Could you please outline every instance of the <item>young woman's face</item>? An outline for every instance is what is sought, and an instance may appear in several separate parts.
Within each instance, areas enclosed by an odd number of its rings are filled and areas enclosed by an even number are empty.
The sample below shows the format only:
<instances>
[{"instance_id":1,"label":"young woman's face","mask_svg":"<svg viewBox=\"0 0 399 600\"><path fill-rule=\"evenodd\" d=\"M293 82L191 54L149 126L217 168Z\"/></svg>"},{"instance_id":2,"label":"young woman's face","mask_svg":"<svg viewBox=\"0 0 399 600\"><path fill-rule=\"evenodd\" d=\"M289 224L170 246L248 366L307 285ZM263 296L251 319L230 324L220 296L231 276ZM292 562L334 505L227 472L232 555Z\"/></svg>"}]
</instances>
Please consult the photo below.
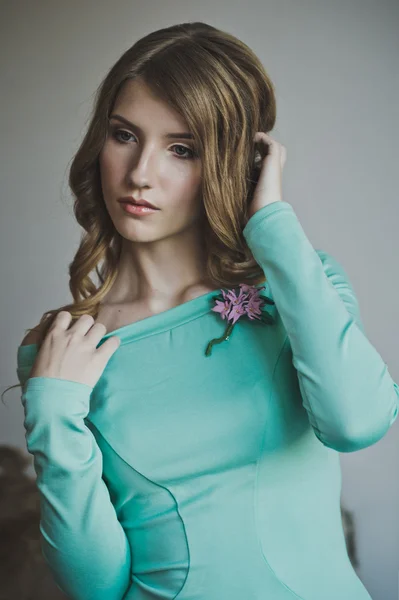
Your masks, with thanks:
<instances>
[{"instance_id":1,"label":"young woman's face","mask_svg":"<svg viewBox=\"0 0 399 600\"><path fill-rule=\"evenodd\" d=\"M183 137L167 138L167 133L189 133L187 126L183 119L166 104L153 96L149 88L139 79L126 82L119 95L111 114L106 140L99 158L101 183L105 204L116 229L123 237L132 241L154 241L174 235L193 225L202 213L202 200L200 196L201 166L200 158L195 156L193 142ZM126 196L133 196L137 199L145 199L160 209L140 216L126 213L117 199ZM119 115L135 125L134 127L112 116Z\"/></svg>"}]
</instances>

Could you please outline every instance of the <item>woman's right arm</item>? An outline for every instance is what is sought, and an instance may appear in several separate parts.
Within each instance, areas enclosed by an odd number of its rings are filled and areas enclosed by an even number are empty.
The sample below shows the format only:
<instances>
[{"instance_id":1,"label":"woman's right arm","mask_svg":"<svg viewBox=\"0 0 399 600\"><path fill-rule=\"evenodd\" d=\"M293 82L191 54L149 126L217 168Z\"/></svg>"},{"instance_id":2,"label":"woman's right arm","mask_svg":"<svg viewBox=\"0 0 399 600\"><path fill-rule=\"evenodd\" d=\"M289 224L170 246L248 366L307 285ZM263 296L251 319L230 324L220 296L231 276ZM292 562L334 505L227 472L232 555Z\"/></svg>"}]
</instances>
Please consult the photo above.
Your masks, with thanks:
<instances>
[{"instance_id":1,"label":"woman's right arm","mask_svg":"<svg viewBox=\"0 0 399 600\"><path fill-rule=\"evenodd\" d=\"M51 377L28 377L38 350L30 332L18 348L17 374L23 389L21 398L25 416L24 423L27 448L34 458L34 467L37 477L36 483L40 494L41 517L40 522L42 553L58 587L73 600L122 600L131 583L131 551L126 535L118 519L107 488L102 476L102 455L93 435L83 421L89 412L90 398L93 387L84 383Z\"/></svg>"}]
</instances>

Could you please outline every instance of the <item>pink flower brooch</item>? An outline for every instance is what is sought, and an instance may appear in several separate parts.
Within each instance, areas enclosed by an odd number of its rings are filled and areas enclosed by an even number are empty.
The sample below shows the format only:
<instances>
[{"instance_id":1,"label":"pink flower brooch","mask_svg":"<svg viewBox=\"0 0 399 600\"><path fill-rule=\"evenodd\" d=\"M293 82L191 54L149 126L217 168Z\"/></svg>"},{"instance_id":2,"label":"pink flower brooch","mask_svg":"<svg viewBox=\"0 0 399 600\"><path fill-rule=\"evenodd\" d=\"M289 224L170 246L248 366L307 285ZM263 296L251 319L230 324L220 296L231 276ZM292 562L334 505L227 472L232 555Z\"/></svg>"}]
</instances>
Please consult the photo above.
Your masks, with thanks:
<instances>
[{"instance_id":1,"label":"pink flower brooch","mask_svg":"<svg viewBox=\"0 0 399 600\"><path fill-rule=\"evenodd\" d=\"M231 289L227 291L221 290L221 295L214 298L215 304L211 311L218 312L223 319L227 319L229 322L224 333L221 337L212 339L208 344L205 353L205 355L210 357L213 345L228 340L236 322L242 317L246 317L252 320L256 319L267 325L276 323L273 318L267 311L261 311L268 304L275 304L274 301L266 296L262 296L258 293L266 286L258 287L254 285L243 284L239 284L239 288Z\"/></svg>"}]
</instances>

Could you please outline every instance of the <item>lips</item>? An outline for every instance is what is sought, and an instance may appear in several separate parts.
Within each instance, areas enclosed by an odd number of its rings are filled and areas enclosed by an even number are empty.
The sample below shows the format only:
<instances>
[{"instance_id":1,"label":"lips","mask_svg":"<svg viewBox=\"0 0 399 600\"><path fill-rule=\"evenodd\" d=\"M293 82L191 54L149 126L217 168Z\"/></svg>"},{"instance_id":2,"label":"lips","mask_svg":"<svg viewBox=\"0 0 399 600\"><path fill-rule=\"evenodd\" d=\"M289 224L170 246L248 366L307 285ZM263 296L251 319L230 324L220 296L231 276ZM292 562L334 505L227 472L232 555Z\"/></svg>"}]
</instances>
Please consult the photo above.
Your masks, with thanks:
<instances>
[{"instance_id":1,"label":"lips","mask_svg":"<svg viewBox=\"0 0 399 600\"><path fill-rule=\"evenodd\" d=\"M127 203L139 206L143 206L154 209L155 210L160 210L155 206L149 202L143 199L137 199L137 200L131 197L124 197L117 200L122 203Z\"/></svg>"}]
</instances>

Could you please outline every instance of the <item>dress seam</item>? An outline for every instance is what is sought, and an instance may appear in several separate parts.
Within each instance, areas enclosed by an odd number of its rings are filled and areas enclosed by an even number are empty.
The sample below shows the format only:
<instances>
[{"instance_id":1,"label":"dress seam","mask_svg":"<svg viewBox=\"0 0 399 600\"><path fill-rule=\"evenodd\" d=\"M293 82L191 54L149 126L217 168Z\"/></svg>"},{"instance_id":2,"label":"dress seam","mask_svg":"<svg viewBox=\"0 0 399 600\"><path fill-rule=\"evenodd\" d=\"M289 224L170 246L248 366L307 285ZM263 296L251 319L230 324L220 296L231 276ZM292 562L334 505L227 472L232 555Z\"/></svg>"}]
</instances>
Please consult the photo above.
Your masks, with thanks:
<instances>
[{"instance_id":1,"label":"dress seam","mask_svg":"<svg viewBox=\"0 0 399 600\"><path fill-rule=\"evenodd\" d=\"M151 483L167 491L173 499L175 503L177 513L183 527L187 551L187 572L181 587L173 598L175 600L182 592L186 585L187 579L188 579L191 567L191 557L190 546L187 534L186 526L183 518L180 512L178 500L175 495L170 489L170 488L161 484L156 481L149 478L127 462L114 447L105 437L96 425L86 416L84 420L89 422L92 427L97 431L100 436L118 457L122 461L131 469L137 473L142 477ZM131 548L131 552L134 560L134 548ZM95 439L93 432L91 432L94 438ZM131 575L134 575L133 570ZM90 427L88 427L89 431Z\"/></svg>"},{"instance_id":2,"label":"dress seam","mask_svg":"<svg viewBox=\"0 0 399 600\"><path fill-rule=\"evenodd\" d=\"M254 490L253 499L253 512L255 524L255 530L262 557L278 582L283 586L298 600L306 600L301 596L299 596L296 592L286 585L276 573L266 558L258 531L258 520L257 516L258 512L258 478L261 459L266 438L266 433L268 422L267 416L266 417L262 440L257 462L256 469ZM269 399L269 403L270 405L275 391L275 377L278 365L283 354L284 348L288 339L288 333L283 342L274 366L272 377Z\"/></svg>"}]
</instances>

